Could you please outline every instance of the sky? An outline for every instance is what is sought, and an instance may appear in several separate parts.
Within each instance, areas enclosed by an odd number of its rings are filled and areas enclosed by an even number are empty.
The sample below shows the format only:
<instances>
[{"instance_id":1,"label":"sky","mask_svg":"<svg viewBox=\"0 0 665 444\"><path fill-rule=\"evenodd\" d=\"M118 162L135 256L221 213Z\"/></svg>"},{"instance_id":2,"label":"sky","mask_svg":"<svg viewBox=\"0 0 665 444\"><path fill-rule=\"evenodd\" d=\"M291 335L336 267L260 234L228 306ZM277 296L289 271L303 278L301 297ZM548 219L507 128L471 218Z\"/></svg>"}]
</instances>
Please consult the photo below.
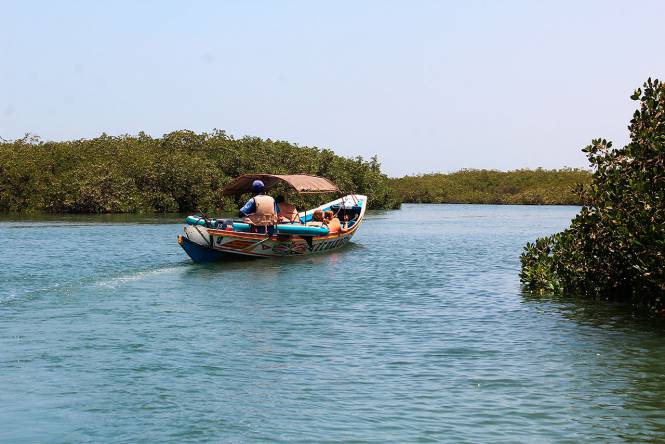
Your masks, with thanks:
<instances>
[{"instance_id":1,"label":"sky","mask_svg":"<svg viewBox=\"0 0 665 444\"><path fill-rule=\"evenodd\" d=\"M665 1L347 1L325 2L303 1L39 1L0 0L0 137L10 141L31 132L45 140L64 140L144 132L156 136L183 128L201 132L220 128L237 138L248 135L331 149L343 156L378 156L384 171L391 176L476 168L494 169L588 167L581 149L596 137L608 138L621 147L628 141L627 126L636 105L628 96L649 77L665 79Z\"/></svg>"}]
</instances>

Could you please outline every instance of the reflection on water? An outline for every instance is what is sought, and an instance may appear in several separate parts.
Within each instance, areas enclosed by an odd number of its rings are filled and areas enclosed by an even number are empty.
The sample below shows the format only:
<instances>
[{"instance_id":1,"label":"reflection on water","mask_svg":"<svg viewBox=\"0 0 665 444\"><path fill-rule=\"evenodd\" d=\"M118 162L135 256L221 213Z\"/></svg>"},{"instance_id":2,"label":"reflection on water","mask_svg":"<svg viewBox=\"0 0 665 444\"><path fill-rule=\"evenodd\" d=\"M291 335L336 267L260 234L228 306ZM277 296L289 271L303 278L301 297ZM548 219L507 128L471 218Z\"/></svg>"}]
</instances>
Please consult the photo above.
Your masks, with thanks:
<instances>
[{"instance_id":1,"label":"reflection on water","mask_svg":"<svg viewBox=\"0 0 665 444\"><path fill-rule=\"evenodd\" d=\"M74 216L39 218L23 221L6 216L0 224L0 366L0 442L149 441L192 442L489 442L659 441L665 434L665 333L659 325L617 305L558 298L534 298L521 292L518 278L519 256L524 242L562 229L578 208L451 205L406 205L401 211L371 213L351 245L329 254L279 260L250 260L204 265L192 264L176 242L183 216Z\"/></svg>"},{"instance_id":2,"label":"reflection on water","mask_svg":"<svg viewBox=\"0 0 665 444\"><path fill-rule=\"evenodd\" d=\"M629 441L642 442L649 441L660 442L665 434L665 385L662 378L665 370L665 327L660 319L655 318L626 304L601 301L590 301L578 298L562 296L535 297L524 293L526 303L535 305L546 314L558 314L565 320L571 322L572 326L562 337L565 342L571 342L575 346L566 345L566 349L575 349L584 357L576 364L586 372L585 378L597 393L590 410L603 412L609 428L614 430L618 437ZM597 434L596 439L608 439L604 434Z\"/></svg>"},{"instance_id":3,"label":"reflection on water","mask_svg":"<svg viewBox=\"0 0 665 444\"><path fill-rule=\"evenodd\" d=\"M522 296L526 303L539 304L545 309L558 312L567 319L601 328L609 328L613 330L624 330L628 331L635 330L649 332L653 334L662 334L665 338L665 324L662 319L644 311L635 308L628 303L602 300L590 300L579 297L567 295L539 295L523 291Z\"/></svg>"}]
</instances>

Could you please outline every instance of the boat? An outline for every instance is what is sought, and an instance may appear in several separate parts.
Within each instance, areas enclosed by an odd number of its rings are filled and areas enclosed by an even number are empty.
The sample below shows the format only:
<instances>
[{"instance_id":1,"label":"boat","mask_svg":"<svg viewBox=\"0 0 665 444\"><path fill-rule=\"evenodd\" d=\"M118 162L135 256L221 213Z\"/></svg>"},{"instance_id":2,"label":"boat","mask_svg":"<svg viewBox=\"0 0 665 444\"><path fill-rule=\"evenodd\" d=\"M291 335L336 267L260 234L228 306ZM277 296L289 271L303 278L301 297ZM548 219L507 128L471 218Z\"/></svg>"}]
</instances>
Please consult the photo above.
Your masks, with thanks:
<instances>
[{"instance_id":1,"label":"boat","mask_svg":"<svg viewBox=\"0 0 665 444\"><path fill-rule=\"evenodd\" d=\"M256 180L260 180L264 183L266 192L275 189L301 194L338 194L338 198L314 208L298 213L300 223L280 223L274 226L273 234L257 233L254 227L240 220L209 218L203 214L187 216L183 234L178 237L178 242L193 261L198 263L220 261L251 257L260 258L302 256L332 251L343 247L349 242L362 223L367 205L367 196L352 194L344 195L334 183L322 177L300 174L293 175L247 174L238 177L230 182L223 190L223 195L239 195L251 192L251 185ZM332 210L343 224L342 231L331 233L325 225L320 227L304 225L311 221L316 210Z\"/></svg>"}]
</instances>

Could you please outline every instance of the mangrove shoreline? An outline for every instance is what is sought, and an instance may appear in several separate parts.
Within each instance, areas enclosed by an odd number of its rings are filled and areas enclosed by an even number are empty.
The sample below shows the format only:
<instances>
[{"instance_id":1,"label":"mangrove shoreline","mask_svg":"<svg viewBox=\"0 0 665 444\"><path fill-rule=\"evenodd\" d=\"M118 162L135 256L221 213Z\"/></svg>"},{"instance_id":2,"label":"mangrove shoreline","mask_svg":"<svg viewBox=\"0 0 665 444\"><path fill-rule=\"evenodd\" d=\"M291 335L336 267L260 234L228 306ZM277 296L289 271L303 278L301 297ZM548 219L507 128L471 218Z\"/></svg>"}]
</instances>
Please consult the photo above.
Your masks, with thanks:
<instances>
[{"instance_id":1,"label":"mangrove shoreline","mask_svg":"<svg viewBox=\"0 0 665 444\"><path fill-rule=\"evenodd\" d=\"M437 173L389 179L389 185L400 201L406 203L491 204L516 205L582 205L584 201L578 190L591 182L591 173L585 170L568 168L548 170L539 168L507 171L480 169L466 169L447 174Z\"/></svg>"},{"instance_id":2,"label":"mangrove shoreline","mask_svg":"<svg viewBox=\"0 0 665 444\"><path fill-rule=\"evenodd\" d=\"M578 295L585 298L625 302L665 317L665 83L650 78L630 96L638 104L629 125L630 142L622 148L614 148L611 142L605 139L595 139L583 149L594 168L591 184L582 190L588 203L571 222L570 226L561 232L527 243L521 257L521 282L532 293Z\"/></svg>"},{"instance_id":3,"label":"mangrove shoreline","mask_svg":"<svg viewBox=\"0 0 665 444\"><path fill-rule=\"evenodd\" d=\"M114 136L102 135L96 138L67 141L42 141L31 135L12 141L0 141L0 212L25 213L73 213L88 214L111 213L182 213L203 209L209 212L219 212L237 208L238 200L221 197L221 190L232 178L242 174L270 172L276 174L306 173L330 178L344 191L368 195L370 209L395 209L402 203L534 204L561 205L582 205L575 188L590 181L590 173L580 169L499 171L493 170L463 170L448 174L441 173L389 178L381 171L378 159L348 158L337 155L332 150L300 146L286 142L247 136L238 140L219 130L199 134L182 129L155 139L145 134ZM315 202L312 197L306 197L295 203L309 206Z\"/></svg>"}]
</instances>

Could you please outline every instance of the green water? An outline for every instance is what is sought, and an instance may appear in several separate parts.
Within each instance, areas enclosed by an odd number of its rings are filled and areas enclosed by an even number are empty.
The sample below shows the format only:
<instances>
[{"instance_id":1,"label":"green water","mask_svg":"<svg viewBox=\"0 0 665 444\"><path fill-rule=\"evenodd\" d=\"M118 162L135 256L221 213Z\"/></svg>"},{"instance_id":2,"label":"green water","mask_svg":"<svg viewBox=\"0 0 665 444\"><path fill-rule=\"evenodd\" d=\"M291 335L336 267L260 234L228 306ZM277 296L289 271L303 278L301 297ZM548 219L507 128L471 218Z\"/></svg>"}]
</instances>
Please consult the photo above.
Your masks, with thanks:
<instances>
[{"instance_id":1,"label":"green water","mask_svg":"<svg viewBox=\"0 0 665 444\"><path fill-rule=\"evenodd\" d=\"M525 242L565 227L578 208L456 205L405 205L401 211L371 213L350 246L330 254L301 258L204 265L192 265L175 240L182 229L180 217L56 217L21 220L7 215L0 226L0 442L261 442L657 442L665 439L665 332L617 306L531 298L521 292L518 278L520 249Z\"/></svg>"}]
</instances>

